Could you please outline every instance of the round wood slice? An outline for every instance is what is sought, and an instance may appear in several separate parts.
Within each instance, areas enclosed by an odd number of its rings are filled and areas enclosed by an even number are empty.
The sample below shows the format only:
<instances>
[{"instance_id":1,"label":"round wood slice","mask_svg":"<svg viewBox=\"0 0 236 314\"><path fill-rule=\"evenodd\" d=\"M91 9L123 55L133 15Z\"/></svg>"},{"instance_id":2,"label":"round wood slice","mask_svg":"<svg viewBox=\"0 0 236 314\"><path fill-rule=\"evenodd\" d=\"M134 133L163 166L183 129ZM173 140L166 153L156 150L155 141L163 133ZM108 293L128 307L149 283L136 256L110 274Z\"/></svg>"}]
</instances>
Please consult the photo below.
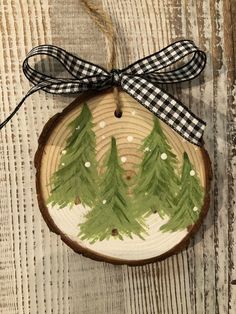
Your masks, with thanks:
<instances>
[{"instance_id":1,"label":"round wood slice","mask_svg":"<svg viewBox=\"0 0 236 314\"><path fill-rule=\"evenodd\" d=\"M78 199L72 207L66 207L61 209L47 205L47 200L50 194L50 179L53 173L57 170L62 151L70 134L69 123L79 116L82 106L86 101L93 117L94 129L96 137L97 160L100 165L109 150L112 136L116 138L119 155L125 157L125 161L122 165L125 170L125 175L132 178L135 173L135 166L142 161L142 154L140 147L144 139L151 131L153 127L153 114L138 103L134 99L124 92L120 91L120 97L123 107L123 113L121 119L114 116L115 105L111 89L101 92L91 92L81 95L62 112L51 118L45 126L39 139L39 146L35 156L36 182L38 201L41 212L50 230L61 236L62 240L75 251L93 259L118 264L140 265L165 258L180 251L188 245L190 237L197 231L209 207L209 193L211 174L211 167L210 160L206 151L203 147L198 147L185 140L164 123L160 121L162 128L173 151L181 165L183 153L187 153L204 189L204 203L197 222L189 228L174 232L162 232L158 229L165 221L157 215L151 215L147 218L148 234L143 240L136 236L122 240L112 237L108 240L98 241L93 244L81 239L78 235L79 229L78 225L83 221L87 209L83 207Z\"/></svg>"}]
</instances>

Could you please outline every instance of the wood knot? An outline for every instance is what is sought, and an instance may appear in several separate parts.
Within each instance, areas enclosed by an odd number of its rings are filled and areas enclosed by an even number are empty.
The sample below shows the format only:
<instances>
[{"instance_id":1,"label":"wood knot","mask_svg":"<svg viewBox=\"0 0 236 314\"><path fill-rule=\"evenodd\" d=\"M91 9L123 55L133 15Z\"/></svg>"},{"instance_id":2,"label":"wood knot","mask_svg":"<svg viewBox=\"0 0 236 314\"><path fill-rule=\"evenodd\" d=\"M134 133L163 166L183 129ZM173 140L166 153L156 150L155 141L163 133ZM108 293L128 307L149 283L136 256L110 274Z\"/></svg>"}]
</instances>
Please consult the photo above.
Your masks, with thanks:
<instances>
[{"instance_id":1,"label":"wood knot","mask_svg":"<svg viewBox=\"0 0 236 314\"><path fill-rule=\"evenodd\" d=\"M119 233L117 229L115 228L113 229L112 230L112 234L111 232L112 236L117 236Z\"/></svg>"},{"instance_id":2,"label":"wood knot","mask_svg":"<svg viewBox=\"0 0 236 314\"><path fill-rule=\"evenodd\" d=\"M75 206L76 205L78 205L82 202L80 202L80 198L78 196L74 201Z\"/></svg>"}]
</instances>

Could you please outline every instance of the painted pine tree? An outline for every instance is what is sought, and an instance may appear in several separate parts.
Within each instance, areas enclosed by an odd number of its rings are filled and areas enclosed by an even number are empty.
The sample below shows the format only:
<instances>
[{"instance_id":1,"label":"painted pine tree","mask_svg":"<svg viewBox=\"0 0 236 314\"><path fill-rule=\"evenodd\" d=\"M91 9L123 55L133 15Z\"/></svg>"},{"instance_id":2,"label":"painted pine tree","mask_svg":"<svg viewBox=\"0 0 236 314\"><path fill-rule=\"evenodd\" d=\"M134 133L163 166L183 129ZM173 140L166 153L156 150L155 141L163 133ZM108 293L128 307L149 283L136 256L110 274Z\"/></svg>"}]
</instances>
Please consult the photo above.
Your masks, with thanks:
<instances>
[{"instance_id":1,"label":"painted pine tree","mask_svg":"<svg viewBox=\"0 0 236 314\"><path fill-rule=\"evenodd\" d=\"M100 196L96 205L86 216L86 221L80 225L80 236L82 240L86 239L93 243L99 240L109 239L112 236L116 237L122 240L124 235L131 238L135 234L142 238L142 233L146 233L141 221L135 218L130 207L130 202L128 194L128 187L123 177L124 171L120 163L118 155L116 141L114 137L112 137L110 151L105 161L105 171L101 178L100 189Z\"/></svg>"},{"instance_id":2,"label":"painted pine tree","mask_svg":"<svg viewBox=\"0 0 236 314\"><path fill-rule=\"evenodd\" d=\"M175 195L178 191L179 188L178 183L178 178L175 172L177 161L175 154L171 150L171 148L161 127L159 120L155 117L153 128L149 136L145 139L141 148L144 153L144 156L139 168L134 189L134 206L137 216L144 215L148 215L156 211L162 217L166 215L171 216L173 212L173 204Z\"/></svg>"},{"instance_id":3,"label":"painted pine tree","mask_svg":"<svg viewBox=\"0 0 236 314\"><path fill-rule=\"evenodd\" d=\"M92 115L87 105L85 103L79 116L68 125L71 131L71 135L68 139L65 148L62 152L58 170L53 175L50 183L52 187L48 202L53 205L57 204L60 208L80 202L84 205L93 206L95 197L97 190L96 184L98 177L97 170L95 133L92 129L93 126L92 121Z\"/></svg>"},{"instance_id":4,"label":"painted pine tree","mask_svg":"<svg viewBox=\"0 0 236 314\"><path fill-rule=\"evenodd\" d=\"M183 158L183 163L181 179L180 184L180 189L178 194L175 200L175 211L173 215L167 223L161 226L160 230L167 232L168 231L175 231L187 228L189 226L195 223L199 217L199 215L203 202L204 192L196 173L188 157L187 153L184 153Z\"/></svg>"}]
</instances>

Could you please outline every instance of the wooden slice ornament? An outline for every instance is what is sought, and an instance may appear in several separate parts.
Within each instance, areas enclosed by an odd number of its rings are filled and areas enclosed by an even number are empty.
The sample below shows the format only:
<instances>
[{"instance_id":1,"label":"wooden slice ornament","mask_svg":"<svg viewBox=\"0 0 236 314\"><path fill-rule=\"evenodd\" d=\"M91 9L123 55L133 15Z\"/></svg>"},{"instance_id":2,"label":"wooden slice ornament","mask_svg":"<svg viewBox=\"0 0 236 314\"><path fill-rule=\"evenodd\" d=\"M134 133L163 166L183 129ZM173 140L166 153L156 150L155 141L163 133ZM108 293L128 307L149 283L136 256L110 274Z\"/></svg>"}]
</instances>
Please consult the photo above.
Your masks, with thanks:
<instances>
[{"instance_id":1,"label":"wooden slice ornament","mask_svg":"<svg viewBox=\"0 0 236 314\"><path fill-rule=\"evenodd\" d=\"M49 120L40 137L38 150L35 157L35 164L37 171L37 192L40 209L50 229L61 236L62 240L75 251L91 258L119 264L137 265L165 258L177 252L188 245L189 240L199 227L209 207L209 189L211 174L210 160L205 149L192 144L184 139L171 128L161 121L126 93L120 90L119 95L122 106L122 114L120 118L114 114L115 106L113 93L111 89L101 92L87 93L78 98L61 113Z\"/></svg>"},{"instance_id":2,"label":"wooden slice ornament","mask_svg":"<svg viewBox=\"0 0 236 314\"><path fill-rule=\"evenodd\" d=\"M81 0L89 14L108 39L110 55L108 70L79 58L59 47L48 45L41 45L32 49L24 60L23 67L24 74L34 85L17 105L13 111L0 125L0 129L8 123L28 97L39 90L55 94L66 94L77 93L81 94L72 104L48 121L39 139L39 146L35 158L37 195L41 212L50 229L61 236L62 240L77 252L94 259L120 264L138 265L165 258L187 246L191 236L196 232L208 210L211 167L208 155L201 142L205 123L180 102L158 85L179 82L193 79L200 74L205 65L206 59L205 53L197 48L193 42L188 40L178 41L155 53L143 58L120 70L116 69L115 36L111 21L105 13L87 0ZM29 58L44 55L57 59L70 74L70 78L59 78L39 72L29 65ZM190 55L193 58L174 70L163 70Z\"/></svg>"}]
</instances>

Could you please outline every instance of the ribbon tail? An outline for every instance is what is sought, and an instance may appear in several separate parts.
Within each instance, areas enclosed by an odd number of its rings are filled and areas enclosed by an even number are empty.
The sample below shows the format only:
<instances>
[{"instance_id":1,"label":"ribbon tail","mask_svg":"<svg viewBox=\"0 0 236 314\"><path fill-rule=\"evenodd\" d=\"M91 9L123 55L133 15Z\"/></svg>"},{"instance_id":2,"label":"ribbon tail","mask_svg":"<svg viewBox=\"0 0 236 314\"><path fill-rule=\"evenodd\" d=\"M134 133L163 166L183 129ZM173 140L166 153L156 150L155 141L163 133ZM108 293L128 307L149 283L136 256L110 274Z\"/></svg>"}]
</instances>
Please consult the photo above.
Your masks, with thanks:
<instances>
[{"instance_id":1,"label":"ribbon tail","mask_svg":"<svg viewBox=\"0 0 236 314\"><path fill-rule=\"evenodd\" d=\"M142 77L138 76L131 76L123 74L121 81L121 85L122 89L126 92L142 105L163 121L184 138L195 145L202 146L202 139L206 123L199 118L193 113L184 105L180 101L176 99L165 91L154 85Z\"/></svg>"},{"instance_id":2,"label":"ribbon tail","mask_svg":"<svg viewBox=\"0 0 236 314\"><path fill-rule=\"evenodd\" d=\"M4 121L0 123L0 130L8 123L19 110L25 101L29 96L42 89L45 87L52 85L52 83L46 82L42 82L32 87L28 92L21 100L16 106L14 109Z\"/></svg>"}]
</instances>

